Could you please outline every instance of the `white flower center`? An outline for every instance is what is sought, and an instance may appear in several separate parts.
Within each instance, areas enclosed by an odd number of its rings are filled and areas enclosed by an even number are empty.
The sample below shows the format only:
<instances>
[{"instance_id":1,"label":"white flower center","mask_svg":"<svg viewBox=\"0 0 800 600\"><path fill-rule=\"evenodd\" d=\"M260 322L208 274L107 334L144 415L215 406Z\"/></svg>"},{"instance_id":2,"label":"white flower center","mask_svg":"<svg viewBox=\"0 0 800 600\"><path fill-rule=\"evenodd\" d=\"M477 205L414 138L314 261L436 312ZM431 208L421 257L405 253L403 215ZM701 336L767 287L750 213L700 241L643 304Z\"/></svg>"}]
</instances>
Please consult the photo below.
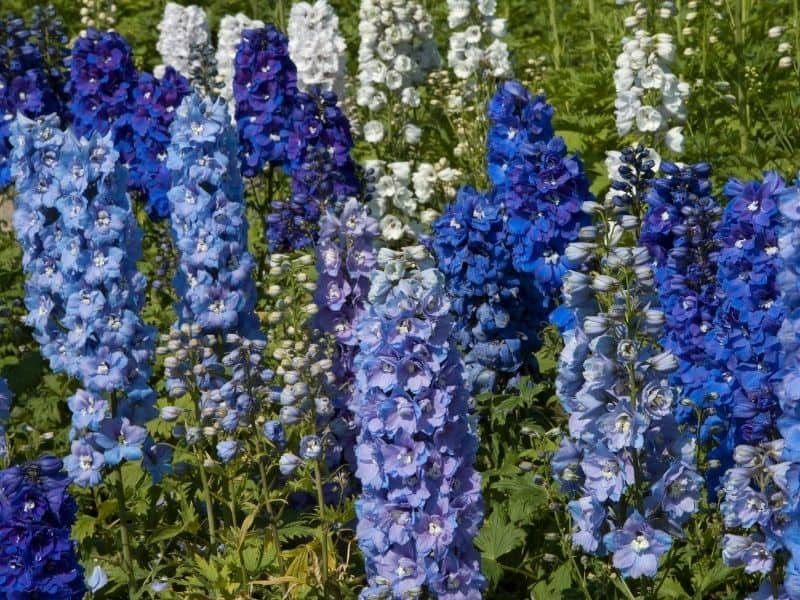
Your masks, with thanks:
<instances>
[{"instance_id":1,"label":"white flower center","mask_svg":"<svg viewBox=\"0 0 800 600\"><path fill-rule=\"evenodd\" d=\"M646 550L650 547L650 543L646 536L640 533L632 541L630 545L637 552L642 552Z\"/></svg>"}]
</instances>

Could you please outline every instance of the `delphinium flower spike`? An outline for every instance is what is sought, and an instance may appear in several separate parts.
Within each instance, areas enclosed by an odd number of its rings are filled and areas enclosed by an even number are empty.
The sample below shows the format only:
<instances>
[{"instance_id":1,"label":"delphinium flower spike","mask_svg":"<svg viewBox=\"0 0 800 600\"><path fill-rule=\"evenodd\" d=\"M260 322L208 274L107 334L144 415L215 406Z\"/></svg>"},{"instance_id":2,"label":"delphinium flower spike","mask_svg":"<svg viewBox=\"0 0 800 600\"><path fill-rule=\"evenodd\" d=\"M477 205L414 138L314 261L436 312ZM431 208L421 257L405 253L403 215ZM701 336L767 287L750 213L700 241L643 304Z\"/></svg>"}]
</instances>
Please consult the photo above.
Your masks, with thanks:
<instances>
[{"instance_id":1,"label":"delphinium flower spike","mask_svg":"<svg viewBox=\"0 0 800 600\"><path fill-rule=\"evenodd\" d=\"M559 361L556 390L569 418L569 434L552 460L553 472L565 492L579 496L568 505L573 519L573 543L592 555L611 553L613 564L625 578L655 577L660 557L674 544L673 536L697 509L702 481L695 467L695 441L691 432L679 430L673 414L677 391L669 385L669 374L679 365L676 357L658 345L663 335L664 313L659 307L652 258L647 248L625 242L623 224L641 223L647 187L640 184L652 177L654 163L646 150L623 151L619 165L611 163L615 192L605 206L589 200L582 208L596 215L595 225L582 228L579 241L566 251L578 267L564 275L564 305L559 322L566 342Z\"/></svg>"},{"instance_id":2,"label":"delphinium flower spike","mask_svg":"<svg viewBox=\"0 0 800 600\"><path fill-rule=\"evenodd\" d=\"M614 79L617 96L615 103L616 126L620 137L634 131L649 138L648 143L662 142L670 151L681 153L684 139L681 125L687 118L685 102L690 93L690 86L671 72L671 66L675 59L676 49L672 35L662 32L651 34L640 28L638 17L629 21L633 28L632 36L623 38L621 51L616 60ZM643 7L642 17L647 18L647 8Z\"/></svg>"},{"instance_id":3,"label":"delphinium flower spike","mask_svg":"<svg viewBox=\"0 0 800 600\"><path fill-rule=\"evenodd\" d=\"M320 220L320 238L316 248L318 278L315 298L319 311L313 320L314 326L332 338L331 369L335 377L331 399L335 409L339 412L336 433L348 456L349 462L354 463L353 442L355 435L354 416L346 414L351 405L355 377L353 361L358 350L358 338L354 327L365 309L369 287L369 277L376 264L374 241L378 233L377 222L356 199L349 199L337 217L333 210L328 212Z\"/></svg>"},{"instance_id":4,"label":"delphinium flower spike","mask_svg":"<svg viewBox=\"0 0 800 600\"><path fill-rule=\"evenodd\" d=\"M538 349L540 331L561 284L561 276L570 263L564 254L567 244L575 240L581 225L588 223L588 217L580 209L582 202L592 199L580 160L575 156L567 156L563 140L554 136L551 121L553 110L541 97L533 97L519 82L511 81L500 85L489 104L488 172L493 185L490 191L482 194L468 187L461 190L457 199L434 224L434 245L440 270L446 275L459 323L457 339L466 355L467 375L474 393L505 387L523 375L535 372L534 352Z\"/></svg>"},{"instance_id":5,"label":"delphinium flower spike","mask_svg":"<svg viewBox=\"0 0 800 600\"><path fill-rule=\"evenodd\" d=\"M647 248L656 265L655 272L661 307L665 314L664 335L661 342L664 349L672 351L679 360L678 370L670 376L670 383L675 386L679 396L675 409L675 416L679 423L699 424L699 412L705 408L705 388L709 375L705 358L705 339L714 319L719 302L716 292L716 267L715 260L717 245L715 237L723 210L711 193L710 166L704 163L687 166L679 166L669 162L661 162L660 169L664 176L652 181L652 187L646 198L648 208L643 220L640 243Z\"/></svg>"},{"instance_id":6,"label":"delphinium flower spike","mask_svg":"<svg viewBox=\"0 0 800 600\"><path fill-rule=\"evenodd\" d=\"M289 139L293 129L291 113L295 106L295 97L299 92L297 85L297 70L288 53L288 41L285 35L272 25L261 28L244 30L236 53L233 91L236 102L236 118L242 151L242 173L247 177L254 177L267 165L282 166L289 153Z\"/></svg>"},{"instance_id":7,"label":"delphinium flower spike","mask_svg":"<svg viewBox=\"0 0 800 600\"><path fill-rule=\"evenodd\" d=\"M0 21L0 36L4 40L0 47L0 191L11 183L10 146L11 124L17 112L31 118L55 113L62 117L65 111L63 90L64 84L64 57L66 50L66 37L63 30L63 23L51 11L38 7L34 12L31 26L27 27L23 19L11 15Z\"/></svg>"},{"instance_id":8,"label":"delphinium flower spike","mask_svg":"<svg viewBox=\"0 0 800 600\"><path fill-rule=\"evenodd\" d=\"M200 6L194 5L183 6L173 2L167 2L164 8L164 13L161 21L158 26L159 38L156 47L162 59L162 66L156 68L156 73L160 75L161 70L167 66L171 66L182 75L191 80L203 59L198 53L198 49L202 48L211 44L211 38L208 21L205 11Z\"/></svg>"},{"instance_id":9,"label":"delphinium flower spike","mask_svg":"<svg viewBox=\"0 0 800 600\"><path fill-rule=\"evenodd\" d=\"M219 431L232 432L240 425L249 424L254 416L256 398L240 389L241 376L254 377L259 381L246 384L260 386L270 377L258 366L265 343L255 311L256 290L251 272L255 263L247 248L248 225L244 212L244 187L238 164L236 129L231 125L224 100L190 95L183 101L170 128L171 134L167 163L173 177L173 186L168 193L172 233L180 257L174 283L179 299L176 309L179 318L171 338L177 342L184 339L200 351L197 370L187 356L167 362L168 388L178 395L186 392L188 385L196 385L201 393L199 414ZM237 370L242 360L249 359L258 357L250 362L254 372ZM231 370L226 376L225 366Z\"/></svg>"},{"instance_id":10,"label":"delphinium flower spike","mask_svg":"<svg viewBox=\"0 0 800 600\"><path fill-rule=\"evenodd\" d=\"M514 268L521 274L530 275L541 296L545 309L549 308L561 288L561 277L570 264L565 254L566 247L577 239L579 229L590 222L581 209L582 203L594 200L579 155L568 153L564 140L554 134L551 122L553 111L542 96L533 96L518 81L508 81L499 86L488 107L490 126L487 145L488 174L496 190L495 201L501 202L507 215Z\"/></svg>"},{"instance_id":11,"label":"delphinium flower spike","mask_svg":"<svg viewBox=\"0 0 800 600\"><path fill-rule=\"evenodd\" d=\"M743 182L731 178L723 190L729 200L716 235L717 295L719 303L710 331L706 335L707 382L704 391L705 402L700 432L701 440L711 446L706 482L712 499L718 491L722 500L720 508L727 532L722 539L723 559L728 566L743 566L746 573L759 573L769 579L791 537L785 529L790 520L789 504L794 502L792 495L791 454L784 451L785 442L780 431L782 399L779 393L785 352L781 342L789 331L781 329L788 312L779 284L782 272L787 273L784 260L790 248L779 249L781 218L778 206L787 189L783 180L775 173L767 173L762 181Z\"/></svg>"},{"instance_id":12,"label":"delphinium flower spike","mask_svg":"<svg viewBox=\"0 0 800 600\"><path fill-rule=\"evenodd\" d=\"M740 444L756 445L774 439L775 422L780 410L772 379L782 366L783 358L778 335L785 313L778 286L778 273L783 268L778 246L780 219L777 202L786 185L776 173L768 173L763 182L742 182L731 178L723 190L729 200L716 235L717 251L716 293L719 303L710 331L706 334L707 378L705 390L708 413L702 423L701 438L714 446L709 455L712 467L708 474L709 490L717 490L719 476L734 464L734 449Z\"/></svg>"},{"instance_id":13,"label":"delphinium flower spike","mask_svg":"<svg viewBox=\"0 0 800 600\"><path fill-rule=\"evenodd\" d=\"M62 471L61 459L50 456L43 456L37 460L0 470L0 595L6 598L57 598L67 600L81 600L86 592L83 576L83 567L79 564L75 544L70 538L71 528L76 519L77 505L68 491L70 480Z\"/></svg>"},{"instance_id":14,"label":"delphinium flower spike","mask_svg":"<svg viewBox=\"0 0 800 600\"><path fill-rule=\"evenodd\" d=\"M421 105L421 96L416 86L424 82L427 73L439 67L441 60L433 35L432 19L422 5L416 2L396 3L381 2L377 0L362 0L359 11L358 87L355 102L369 111L371 120L364 124L364 138L371 143L379 143L384 137L381 116L389 103L402 108L403 113L399 121L395 113L387 115L389 122L396 126L396 131L407 130L409 126L417 127L410 119L412 110ZM370 129L381 133L368 134Z\"/></svg>"},{"instance_id":15,"label":"delphinium flower spike","mask_svg":"<svg viewBox=\"0 0 800 600\"><path fill-rule=\"evenodd\" d=\"M278 252L297 250L310 245L317 239L321 214L327 208L340 210L348 198L355 197L359 191L359 183L356 174L355 164L350 155L353 144L348 120L339 106L335 94L314 89L312 93L298 92L294 97L294 105L289 122L292 129L288 135L290 151L285 158L284 169L290 175L291 197L287 200L274 200L271 204L272 211L267 217L267 231L271 249Z\"/></svg>"},{"instance_id":16,"label":"delphinium flower spike","mask_svg":"<svg viewBox=\"0 0 800 600\"><path fill-rule=\"evenodd\" d=\"M459 79L466 79L476 74L480 77L489 76L497 78L509 78L512 72L507 44L501 40L507 34L506 20L496 17L497 2L486 2L471 0L447 0L448 16L448 25L451 30L447 58L448 65Z\"/></svg>"},{"instance_id":17,"label":"delphinium flower spike","mask_svg":"<svg viewBox=\"0 0 800 600\"><path fill-rule=\"evenodd\" d=\"M782 413L777 422L778 429L783 439L783 462L773 467L772 471L777 473L789 463L789 467L780 483L785 484L781 498L784 502L782 540L789 553L784 579L785 586L790 598L800 598L800 479L798 475L800 471L800 403L799 385L800 370L800 176L792 186L785 189L778 195L778 207L785 221L779 240L779 251L783 267L777 278L786 315L779 334L784 357L784 367L775 388Z\"/></svg>"},{"instance_id":18,"label":"delphinium flower spike","mask_svg":"<svg viewBox=\"0 0 800 600\"><path fill-rule=\"evenodd\" d=\"M533 362L538 339L538 331L547 314L542 308L542 298L527 277L521 277L512 264L513 243L510 239L505 212L497 190L485 193L464 186L460 191L455 202L447 206L441 217L434 224L433 245L440 270L445 275L454 313L458 317L453 336L465 354L467 381L473 394L504 388L521 374L531 373L535 367Z\"/></svg>"},{"instance_id":19,"label":"delphinium flower spike","mask_svg":"<svg viewBox=\"0 0 800 600\"><path fill-rule=\"evenodd\" d=\"M133 53L128 43L119 33L97 30L89 27L85 35L76 38L71 51L69 80L67 84L67 93L70 99L68 105L72 126L77 136L89 137L93 131L103 135L113 128L114 123L129 110L131 95L136 86L138 75L133 62ZM126 128L114 132L114 143L124 156L133 151L131 139L119 139L127 133Z\"/></svg>"},{"instance_id":20,"label":"delphinium flower spike","mask_svg":"<svg viewBox=\"0 0 800 600\"><path fill-rule=\"evenodd\" d=\"M158 79L147 73L141 73L132 94L130 109L114 124L117 129L124 127L130 131L126 137L130 139L122 158L129 168L129 189L135 190L144 197L146 211L152 220L161 219L168 215L169 203L166 195L171 186L171 177L166 165L166 150L170 140L169 127L182 100L191 90L187 80L169 65Z\"/></svg>"},{"instance_id":21,"label":"delphinium flower spike","mask_svg":"<svg viewBox=\"0 0 800 600\"><path fill-rule=\"evenodd\" d=\"M306 92L318 86L321 90L332 92L341 98L344 94L344 82L346 70L346 43L339 30L339 19L327 0L317 0L313 3L299 2L293 5L289 15L287 30L290 56L297 67L299 88Z\"/></svg>"},{"instance_id":22,"label":"delphinium flower spike","mask_svg":"<svg viewBox=\"0 0 800 600\"><path fill-rule=\"evenodd\" d=\"M54 114L36 123L20 115L12 126L14 147L12 161L17 194L14 224L22 248L26 282L27 321L52 369L78 378L84 388L67 401L73 413L72 453L64 463L74 481L83 485L99 483L101 466L114 466L122 460L139 460L151 444L143 423L154 417L154 394L148 384L155 332L141 321L145 282L135 266L141 254L141 234L125 190L127 173L113 147L110 135L77 139L72 130L62 131Z\"/></svg>"},{"instance_id":23,"label":"delphinium flower spike","mask_svg":"<svg viewBox=\"0 0 800 600\"><path fill-rule=\"evenodd\" d=\"M469 413L469 396L463 384L461 362L453 340L449 304L442 277L422 246L410 246L399 252L383 249L378 254L379 269L372 273L368 305L355 327L361 346L355 359L356 385L351 405L360 425L356 454L358 476L364 489L356 504L359 544L365 556L368 584L360 598L418 598L427 593L439 598L479 598L485 584L473 542L483 515L479 476L473 466L477 446L476 425Z\"/></svg>"},{"instance_id":24,"label":"delphinium flower spike","mask_svg":"<svg viewBox=\"0 0 800 600\"><path fill-rule=\"evenodd\" d=\"M232 119L235 117L236 106L234 98L233 83L235 71L234 62L237 49L242 37L242 32L247 29L264 28L263 21L251 19L240 12L235 15L224 15L219 24L216 53L215 57L218 74L223 84L219 91L220 95L229 103L229 113Z\"/></svg>"}]
</instances>

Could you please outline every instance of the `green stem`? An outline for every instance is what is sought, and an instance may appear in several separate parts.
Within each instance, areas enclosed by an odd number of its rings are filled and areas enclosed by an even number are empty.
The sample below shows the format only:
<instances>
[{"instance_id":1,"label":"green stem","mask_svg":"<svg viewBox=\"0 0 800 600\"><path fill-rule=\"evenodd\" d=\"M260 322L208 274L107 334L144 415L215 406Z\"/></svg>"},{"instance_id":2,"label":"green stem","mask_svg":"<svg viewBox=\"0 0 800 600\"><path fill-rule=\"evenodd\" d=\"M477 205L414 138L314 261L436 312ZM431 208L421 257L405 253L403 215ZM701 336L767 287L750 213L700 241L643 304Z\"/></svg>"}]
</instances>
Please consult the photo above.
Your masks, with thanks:
<instances>
[{"instance_id":1,"label":"green stem","mask_svg":"<svg viewBox=\"0 0 800 600\"><path fill-rule=\"evenodd\" d=\"M210 551L213 555L216 551L217 544L216 539L216 522L214 514L213 501L208 481L208 478L204 463L204 457L201 449L198 453L200 475L207 515L209 529Z\"/></svg>"},{"instance_id":2,"label":"green stem","mask_svg":"<svg viewBox=\"0 0 800 600\"><path fill-rule=\"evenodd\" d=\"M285 573L286 567L282 554L281 545L276 520L269 497L270 493L270 488L265 467L261 459L265 454L260 439L256 435L256 445L258 456L258 465L264 498L264 504L269 517L269 527L279 566L282 573Z\"/></svg>"},{"instance_id":3,"label":"green stem","mask_svg":"<svg viewBox=\"0 0 800 600\"><path fill-rule=\"evenodd\" d=\"M316 484L317 497L322 534L321 539L321 576L323 588L326 589L328 574L328 529L324 513L324 498L321 474L318 460L314 464L315 486Z\"/></svg>"},{"instance_id":4,"label":"green stem","mask_svg":"<svg viewBox=\"0 0 800 600\"><path fill-rule=\"evenodd\" d=\"M736 6L734 12L734 31L735 51L737 66L737 105L739 116L740 146L740 153L745 154L748 148L748 138L749 134L748 119L749 114L745 76L745 61L744 52L745 30L748 12L747 0L736 0Z\"/></svg>"},{"instance_id":5,"label":"green stem","mask_svg":"<svg viewBox=\"0 0 800 600\"><path fill-rule=\"evenodd\" d=\"M235 500L236 496L235 491L233 487L233 478L227 478L227 488L229 499L229 508L231 515L231 521L235 529L239 528L237 513L236 501Z\"/></svg>"},{"instance_id":6,"label":"green stem","mask_svg":"<svg viewBox=\"0 0 800 600\"><path fill-rule=\"evenodd\" d=\"M134 600L136 596L135 591L136 586L130 547L130 541L127 523L128 519L122 471L121 466L117 468L117 475L115 483L115 491L118 507L120 527L120 531L123 559L123 568L126 573L128 581L128 595L130 600Z\"/></svg>"},{"instance_id":7,"label":"green stem","mask_svg":"<svg viewBox=\"0 0 800 600\"><path fill-rule=\"evenodd\" d=\"M596 51L596 46L595 33L593 28L595 12L595 0L588 0L588 8L590 28L589 31L590 35L590 39L592 50L592 63L596 65L597 64Z\"/></svg>"},{"instance_id":8,"label":"green stem","mask_svg":"<svg viewBox=\"0 0 800 600\"><path fill-rule=\"evenodd\" d=\"M561 47L558 28L558 21L556 13L556 4L555 0L548 0L549 17L549 21L553 39L553 55L554 65L556 69L560 68Z\"/></svg>"},{"instance_id":9,"label":"green stem","mask_svg":"<svg viewBox=\"0 0 800 600\"><path fill-rule=\"evenodd\" d=\"M562 555L566 556L571 564L574 572L578 578L578 582L586 600L593 600L586 584L584 576L575 559L569 542L570 538L568 534L561 525L558 511L554 511L554 520L559 533L559 538L561 541ZM546 487L548 498L548 502L552 504L553 500L549 487ZM569 514L567 518L569 519Z\"/></svg>"}]
</instances>

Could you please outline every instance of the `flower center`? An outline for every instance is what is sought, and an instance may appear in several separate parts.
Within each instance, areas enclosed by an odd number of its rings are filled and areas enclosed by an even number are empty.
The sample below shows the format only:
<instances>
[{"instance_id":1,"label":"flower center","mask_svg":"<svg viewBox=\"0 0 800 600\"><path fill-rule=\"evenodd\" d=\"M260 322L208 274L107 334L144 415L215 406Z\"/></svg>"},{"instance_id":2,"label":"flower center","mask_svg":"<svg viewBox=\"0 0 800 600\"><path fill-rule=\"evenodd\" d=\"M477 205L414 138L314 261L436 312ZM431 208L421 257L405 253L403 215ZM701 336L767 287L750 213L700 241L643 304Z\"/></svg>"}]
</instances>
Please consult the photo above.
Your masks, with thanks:
<instances>
[{"instance_id":1,"label":"flower center","mask_svg":"<svg viewBox=\"0 0 800 600\"><path fill-rule=\"evenodd\" d=\"M633 539L631 543L631 547L637 552L641 552L645 551L650 547L650 543L644 534L640 533Z\"/></svg>"}]
</instances>

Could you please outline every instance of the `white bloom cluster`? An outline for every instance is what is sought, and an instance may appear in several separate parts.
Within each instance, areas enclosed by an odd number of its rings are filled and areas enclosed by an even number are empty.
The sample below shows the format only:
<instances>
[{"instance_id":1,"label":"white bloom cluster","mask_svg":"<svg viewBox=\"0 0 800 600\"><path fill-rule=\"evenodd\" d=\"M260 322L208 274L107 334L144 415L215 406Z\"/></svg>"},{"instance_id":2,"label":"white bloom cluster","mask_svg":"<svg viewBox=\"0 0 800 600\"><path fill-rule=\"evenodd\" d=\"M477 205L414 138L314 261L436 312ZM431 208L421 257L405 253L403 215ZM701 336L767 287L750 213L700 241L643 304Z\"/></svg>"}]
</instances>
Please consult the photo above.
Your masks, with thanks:
<instances>
[{"instance_id":1,"label":"white bloom cluster","mask_svg":"<svg viewBox=\"0 0 800 600\"><path fill-rule=\"evenodd\" d=\"M230 108L229 112L232 118L235 113L233 94L234 61L238 45L241 40L241 32L246 29L264 28L264 22L252 19L241 13L234 15L226 15L221 19L218 34L216 57L218 75L223 83L220 94L228 103Z\"/></svg>"},{"instance_id":2,"label":"white bloom cluster","mask_svg":"<svg viewBox=\"0 0 800 600\"><path fill-rule=\"evenodd\" d=\"M81 0L80 16L81 23L85 28L94 27L99 29L112 31L116 23L116 19L117 7L113 0Z\"/></svg>"},{"instance_id":3,"label":"white bloom cluster","mask_svg":"<svg viewBox=\"0 0 800 600\"><path fill-rule=\"evenodd\" d=\"M167 2L162 19L158 26L159 36L156 48L160 55L163 64L154 69L154 73L158 76L163 72L164 66L169 65L188 78L191 78L194 70L202 66L202 59L197 50L204 46L210 45L210 34L208 20L206 14L202 8L196 5L182 6L173 2Z\"/></svg>"},{"instance_id":4,"label":"white bloom cluster","mask_svg":"<svg viewBox=\"0 0 800 600\"><path fill-rule=\"evenodd\" d=\"M387 104L389 95L398 95L403 105L413 108L419 106L421 101L415 86L424 81L426 73L439 67L441 60L433 36L433 27L431 17L419 3L406 0L362 0L359 13L359 33L361 40L358 55L358 76L359 86L356 99L357 104L376 112Z\"/></svg>"},{"instance_id":5,"label":"white bloom cluster","mask_svg":"<svg viewBox=\"0 0 800 600\"><path fill-rule=\"evenodd\" d=\"M303 90L318 84L323 90L334 91L340 99L344 93L344 84L346 64L346 43L340 32L338 16L326 0L317 0L312 4L300 1L291 8L288 24L289 54L297 68L299 85Z\"/></svg>"},{"instance_id":6,"label":"white bloom cluster","mask_svg":"<svg viewBox=\"0 0 800 600\"><path fill-rule=\"evenodd\" d=\"M670 150L681 153L683 141L682 126L670 127L671 122L684 122L687 116L685 102L690 92L689 85L672 73L670 67L674 60L676 51L672 36L666 33L649 34L642 30L637 30L632 38L623 39L623 50L617 58L614 79L617 96L615 103L616 124L619 135L625 135L635 128L639 132L653 135L664 131L664 142Z\"/></svg>"},{"instance_id":7,"label":"white bloom cluster","mask_svg":"<svg viewBox=\"0 0 800 600\"><path fill-rule=\"evenodd\" d=\"M364 166L374 184L370 206L372 214L380 218L379 222L382 236L386 241L396 241L407 235L411 235L421 230L423 226L429 226L440 214L432 205L438 206L454 197L460 172L448 166L447 161L443 159L435 164L421 162L417 164L408 161L388 162L380 160L366 160Z\"/></svg>"},{"instance_id":8,"label":"white bloom cluster","mask_svg":"<svg viewBox=\"0 0 800 600\"><path fill-rule=\"evenodd\" d=\"M499 78L507 78L512 76L512 72L507 45L501 40L507 33L506 20L496 17L496 0L447 0L448 10L448 24L452 31L465 26L464 30L451 32L447 61L456 76L464 80L477 73L484 72Z\"/></svg>"}]
</instances>

